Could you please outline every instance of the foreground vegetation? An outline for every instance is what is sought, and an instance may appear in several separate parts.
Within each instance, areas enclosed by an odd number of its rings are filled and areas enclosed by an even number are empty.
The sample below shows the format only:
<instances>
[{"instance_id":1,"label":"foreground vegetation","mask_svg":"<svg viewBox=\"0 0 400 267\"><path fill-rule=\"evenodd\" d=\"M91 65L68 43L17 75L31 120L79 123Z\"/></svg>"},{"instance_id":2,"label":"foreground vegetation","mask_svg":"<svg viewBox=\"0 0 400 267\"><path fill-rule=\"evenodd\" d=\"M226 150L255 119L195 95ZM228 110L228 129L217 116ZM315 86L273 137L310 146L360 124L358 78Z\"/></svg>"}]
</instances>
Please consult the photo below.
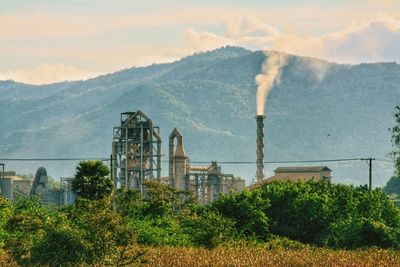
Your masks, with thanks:
<instances>
[{"instance_id":1,"label":"foreground vegetation","mask_svg":"<svg viewBox=\"0 0 400 267\"><path fill-rule=\"evenodd\" d=\"M38 265L63 266L90 265L123 265L146 264L157 266L180 265L255 265L286 266L290 265L307 266L325 262L332 265L351 265L383 263L399 263L398 250L400 246L400 211L382 190L376 189L371 191L365 186L356 187L311 181L302 183L287 182L271 184L248 191L222 196L209 206L197 206L188 193L157 182L147 182L146 193L142 200L138 191L114 191L111 183L103 181L108 175L107 170L97 162L82 162L77 171L92 172L93 168L101 170L101 176L97 172L90 177L98 182L89 181L87 175L78 175L73 185L78 195L76 204L61 208L53 208L41 205L38 199L22 199L16 205L0 197L0 246L3 262L12 259L15 264L26 266Z\"/></svg>"},{"instance_id":2,"label":"foreground vegetation","mask_svg":"<svg viewBox=\"0 0 400 267\"><path fill-rule=\"evenodd\" d=\"M390 249L384 249L374 248L351 250L336 250L325 248L319 248L306 246L299 248L286 249L284 248L271 248L259 245L249 244L241 244L239 245L231 245L219 246L213 249L194 247L152 246L142 246L133 248L134 251L140 250L142 253L140 258L136 258L134 263L129 265L157 266L262 266L308 266L379 266L386 267L400 266L400 253ZM0 266L18 266L11 256L4 251L0 251Z\"/></svg>"},{"instance_id":3,"label":"foreground vegetation","mask_svg":"<svg viewBox=\"0 0 400 267\"><path fill-rule=\"evenodd\" d=\"M375 249L353 250L335 250L323 248L315 248L309 247L298 249L285 249L281 248L267 249L260 246L245 246L243 247L235 246L218 247L212 250L208 250L203 248L190 248L174 247L148 248L146 253L147 261L149 266L279 266L364 266L384 266L391 267L400 265L400 254L392 250Z\"/></svg>"}]
</instances>

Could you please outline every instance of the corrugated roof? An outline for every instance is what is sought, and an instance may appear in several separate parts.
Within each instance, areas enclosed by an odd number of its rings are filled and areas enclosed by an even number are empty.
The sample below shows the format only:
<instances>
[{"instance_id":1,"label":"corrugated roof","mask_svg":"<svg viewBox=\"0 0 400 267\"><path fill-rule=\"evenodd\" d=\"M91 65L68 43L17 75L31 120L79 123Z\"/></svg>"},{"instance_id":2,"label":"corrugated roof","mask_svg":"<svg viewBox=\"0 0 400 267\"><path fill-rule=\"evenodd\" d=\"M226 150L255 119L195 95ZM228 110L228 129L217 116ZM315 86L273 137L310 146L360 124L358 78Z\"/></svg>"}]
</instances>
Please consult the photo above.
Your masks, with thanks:
<instances>
[{"instance_id":1,"label":"corrugated roof","mask_svg":"<svg viewBox=\"0 0 400 267\"><path fill-rule=\"evenodd\" d=\"M299 166L297 167L279 167L273 171L276 173L279 172L319 172L326 171L330 171L332 170L325 166Z\"/></svg>"}]
</instances>

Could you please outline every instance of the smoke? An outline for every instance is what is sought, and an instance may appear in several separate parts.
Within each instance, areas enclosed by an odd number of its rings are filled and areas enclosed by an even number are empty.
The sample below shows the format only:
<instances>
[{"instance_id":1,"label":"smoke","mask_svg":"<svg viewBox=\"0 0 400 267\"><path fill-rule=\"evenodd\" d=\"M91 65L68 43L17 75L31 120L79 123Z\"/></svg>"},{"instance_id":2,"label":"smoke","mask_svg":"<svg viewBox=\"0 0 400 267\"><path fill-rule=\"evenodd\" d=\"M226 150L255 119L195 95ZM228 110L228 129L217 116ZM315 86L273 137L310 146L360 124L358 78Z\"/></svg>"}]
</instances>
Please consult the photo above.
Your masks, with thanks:
<instances>
[{"instance_id":1,"label":"smoke","mask_svg":"<svg viewBox=\"0 0 400 267\"><path fill-rule=\"evenodd\" d=\"M256 101L257 105L257 115L264 115L265 105L269 93L273 87L274 83L278 83L280 79L281 70L284 65L286 61L286 57L285 54L277 51L271 51L267 54L265 51L266 58L262 66L262 72L256 76L256 82L258 86L257 89Z\"/></svg>"}]
</instances>

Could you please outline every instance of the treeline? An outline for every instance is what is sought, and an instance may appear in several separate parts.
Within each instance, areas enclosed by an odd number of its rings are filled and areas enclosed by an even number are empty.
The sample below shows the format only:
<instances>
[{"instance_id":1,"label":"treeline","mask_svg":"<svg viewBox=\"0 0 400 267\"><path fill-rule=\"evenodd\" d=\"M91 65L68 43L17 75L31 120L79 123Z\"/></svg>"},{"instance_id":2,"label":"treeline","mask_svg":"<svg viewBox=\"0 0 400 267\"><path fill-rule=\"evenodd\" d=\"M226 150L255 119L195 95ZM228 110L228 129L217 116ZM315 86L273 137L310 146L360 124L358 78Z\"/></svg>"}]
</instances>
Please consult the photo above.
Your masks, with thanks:
<instances>
[{"instance_id":1,"label":"treeline","mask_svg":"<svg viewBox=\"0 0 400 267\"><path fill-rule=\"evenodd\" d=\"M222 196L209 206L199 206L187 192L177 190L167 185L154 182L146 182L146 196L142 199L138 191L113 191L103 190L104 194L93 195L86 189L87 197L81 194L74 205L61 208L53 208L43 205L36 199L23 199L14 204L0 197L0 248L9 252L17 263L23 266L40 265L51 265L70 266L84 264L131 264L143 261L145 257L140 245L157 246L161 245L211 248L224 244L239 242L254 242L266 244L272 247L297 248L305 244L337 248L355 248L369 246L400 249L400 211L379 188L371 191L365 186L357 187L310 181L302 183L285 182L272 184L251 190Z\"/></svg>"}]
</instances>

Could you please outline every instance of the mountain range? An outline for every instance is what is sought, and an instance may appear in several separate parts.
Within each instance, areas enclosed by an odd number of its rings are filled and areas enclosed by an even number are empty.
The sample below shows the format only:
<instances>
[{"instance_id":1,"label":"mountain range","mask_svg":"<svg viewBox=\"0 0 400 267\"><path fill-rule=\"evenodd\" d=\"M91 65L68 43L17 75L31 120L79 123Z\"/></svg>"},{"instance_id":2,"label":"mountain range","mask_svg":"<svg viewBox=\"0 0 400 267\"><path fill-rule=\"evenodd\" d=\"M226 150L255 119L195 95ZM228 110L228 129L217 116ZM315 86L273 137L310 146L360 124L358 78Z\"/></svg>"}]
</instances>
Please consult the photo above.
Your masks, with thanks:
<instances>
[{"instance_id":1,"label":"mountain range","mask_svg":"<svg viewBox=\"0 0 400 267\"><path fill-rule=\"evenodd\" d=\"M256 87L255 76L260 73L262 64L269 52L251 51L238 47L224 47L211 51L198 53L171 63L155 64L144 67L134 67L88 80L41 85L30 85L9 81L0 81L0 158L108 158L111 151L112 128L120 123L120 112L141 110L151 118L154 124L159 125L163 142L163 175L167 175L168 136L174 127L179 128L184 137L186 151L192 162L216 160L222 162L226 161L255 162L256 139L255 104ZM265 110L265 161L294 161L330 159L375 158L373 172L374 184L381 186L392 176L393 165L386 155L392 150L388 128L394 125L394 107L400 104L400 65L390 62L353 65L339 64L318 59L286 54L286 61L279 80L270 93ZM325 165L332 169L333 182L364 184L368 182L368 166L363 160L352 161L295 163L290 165ZM20 173L34 173L39 166L47 167L49 175L56 177L73 175L76 162L65 161L61 162L43 161L20 162L3 160L7 169L13 169ZM222 164L223 171L246 178L248 182L254 180L255 164ZM274 168L288 164L266 164L266 176L272 175Z\"/></svg>"}]
</instances>

